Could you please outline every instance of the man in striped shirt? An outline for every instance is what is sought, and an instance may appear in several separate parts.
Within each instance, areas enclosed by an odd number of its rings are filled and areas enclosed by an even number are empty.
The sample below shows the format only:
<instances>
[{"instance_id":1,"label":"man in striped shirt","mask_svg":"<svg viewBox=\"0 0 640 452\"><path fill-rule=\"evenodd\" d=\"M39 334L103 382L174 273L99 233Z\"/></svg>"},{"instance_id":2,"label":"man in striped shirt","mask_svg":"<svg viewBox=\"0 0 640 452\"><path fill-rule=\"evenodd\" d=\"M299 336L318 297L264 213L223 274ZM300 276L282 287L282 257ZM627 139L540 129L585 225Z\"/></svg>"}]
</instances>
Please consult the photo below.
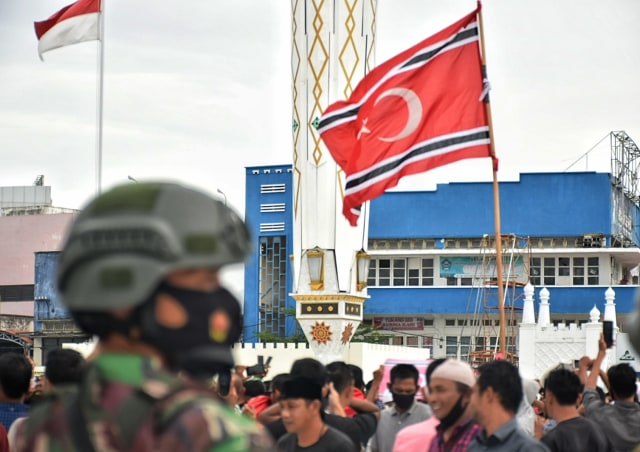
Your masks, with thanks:
<instances>
[{"instance_id":1,"label":"man in striped shirt","mask_svg":"<svg viewBox=\"0 0 640 452\"><path fill-rule=\"evenodd\" d=\"M461 452L466 451L469 444L481 430L481 426L475 422L470 404L471 390L476 380L472 370L468 363L454 359L448 359L437 367L431 376L429 383L429 402L435 416L440 420L440 424L436 427L436 436L431 443L430 452Z\"/></svg>"}]
</instances>

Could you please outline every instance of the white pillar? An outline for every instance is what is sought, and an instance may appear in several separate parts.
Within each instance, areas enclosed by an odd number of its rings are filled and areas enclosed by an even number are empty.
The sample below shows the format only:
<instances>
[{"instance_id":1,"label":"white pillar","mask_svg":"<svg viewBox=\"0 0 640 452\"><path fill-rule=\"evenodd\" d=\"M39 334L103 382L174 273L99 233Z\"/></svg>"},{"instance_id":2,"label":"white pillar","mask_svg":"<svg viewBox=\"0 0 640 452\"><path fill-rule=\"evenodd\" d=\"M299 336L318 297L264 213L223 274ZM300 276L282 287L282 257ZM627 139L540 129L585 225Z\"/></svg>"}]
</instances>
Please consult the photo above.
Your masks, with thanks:
<instances>
[{"instance_id":1,"label":"white pillar","mask_svg":"<svg viewBox=\"0 0 640 452\"><path fill-rule=\"evenodd\" d=\"M617 327L616 316L615 302L614 304L615 296L615 292L610 286L605 293L605 303L604 320L613 321L614 331Z\"/></svg>"},{"instance_id":2,"label":"white pillar","mask_svg":"<svg viewBox=\"0 0 640 452\"><path fill-rule=\"evenodd\" d=\"M535 359L536 337L536 329L533 298L534 292L534 288L529 282L524 289L525 296L523 310L522 322L520 325L518 335L518 345L519 367L520 375L524 378L535 378Z\"/></svg>"},{"instance_id":3,"label":"white pillar","mask_svg":"<svg viewBox=\"0 0 640 452\"><path fill-rule=\"evenodd\" d=\"M524 292L525 296L523 308L522 323L524 325L531 324L535 324L534 303L533 299L534 291L534 286L529 283L524 287Z\"/></svg>"},{"instance_id":4,"label":"white pillar","mask_svg":"<svg viewBox=\"0 0 640 452\"><path fill-rule=\"evenodd\" d=\"M337 166L316 130L319 119L328 106L337 100L345 100L367 72L374 66L375 24L376 2L352 0L318 2L307 0L292 0L292 4L293 146L293 172L294 255L295 279L301 274L302 256L305 251L317 247L334 252L327 259L327 264L336 268L339 290L349 292L354 254L361 249L367 249L368 217L365 204L357 227L351 227L342 214L344 174ZM298 289L298 281L294 281L294 287Z\"/></svg>"},{"instance_id":5,"label":"white pillar","mask_svg":"<svg viewBox=\"0 0 640 452\"><path fill-rule=\"evenodd\" d=\"M547 327L551 324L550 319L550 304L549 306L550 292L545 286L540 292L539 296L540 298L540 305L538 319L538 327Z\"/></svg>"},{"instance_id":6,"label":"white pillar","mask_svg":"<svg viewBox=\"0 0 640 452\"><path fill-rule=\"evenodd\" d=\"M606 359L606 368L603 363L603 370L615 364L617 353L615 342L617 336L618 330L616 318L616 312L614 300L615 300L615 292L610 286L605 292L605 304L604 321L613 321L613 334L614 344L611 348L607 350Z\"/></svg>"},{"instance_id":7,"label":"white pillar","mask_svg":"<svg viewBox=\"0 0 640 452\"><path fill-rule=\"evenodd\" d=\"M600 335L602 331L602 325L600 322L600 312L595 305L589 314L590 316L590 322L582 326L585 332L585 348L584 355L595 358L598 352L598 343Z\"/></svg>"}]
</instances>

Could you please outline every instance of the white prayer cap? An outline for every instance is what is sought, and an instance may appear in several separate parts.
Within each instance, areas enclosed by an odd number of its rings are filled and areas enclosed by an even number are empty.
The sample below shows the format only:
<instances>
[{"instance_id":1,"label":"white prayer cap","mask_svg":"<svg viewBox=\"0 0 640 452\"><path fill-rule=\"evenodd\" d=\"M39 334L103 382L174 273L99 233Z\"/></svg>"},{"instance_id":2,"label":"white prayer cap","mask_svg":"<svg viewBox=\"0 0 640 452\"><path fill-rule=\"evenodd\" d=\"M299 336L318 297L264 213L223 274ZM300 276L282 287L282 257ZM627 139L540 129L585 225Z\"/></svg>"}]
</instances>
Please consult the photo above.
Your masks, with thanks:
<instances>
[{"instance_id":1,"label":"white prayer cap","mask_svg":"<svg viewBox=\"0 0 640 452\"><path fill-rule=\"evenodd\" d=\"M525 378L521 378L522 382L523 392L523 397L527 405L531 405L537 398L538 393L541 386L534 380Z\"/></svg>"},{"instance_id":2,"label":"white prayer cap","mask_svg":"<svg viewBox=\"0 0 640 452\"><path fill-rule=\"evenodd\" d=\"M447 359L434 370L430 377L430 380L437 378L445 379L464 384L471 387L475 384L476 380L473 370L467 362L455 359Z\"/></svg>"}]
</instances>

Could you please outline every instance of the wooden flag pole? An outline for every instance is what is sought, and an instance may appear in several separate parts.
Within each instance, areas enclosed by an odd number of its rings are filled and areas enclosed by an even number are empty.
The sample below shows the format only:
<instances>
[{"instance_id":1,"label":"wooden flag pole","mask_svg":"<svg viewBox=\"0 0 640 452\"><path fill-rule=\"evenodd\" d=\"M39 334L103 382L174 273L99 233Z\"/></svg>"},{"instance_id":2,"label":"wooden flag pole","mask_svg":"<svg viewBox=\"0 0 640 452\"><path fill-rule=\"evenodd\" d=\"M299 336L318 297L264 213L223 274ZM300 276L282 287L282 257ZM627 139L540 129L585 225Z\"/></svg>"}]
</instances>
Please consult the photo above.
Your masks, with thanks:
<instances>
[{"instance_id":1,"label":"wooden flag pole","mask_svg":"<svg viewBox=\"0 0 640 452\"><path fill-rule=\"evenodd\" d=\"M506 357L506 319L504 305L504 293L503 272L501 231L499 187L497 175L498 167L498 161L496 157L490 103L488 99L489 94L487 90L485 105L487 116L490 139L490 150L492 159L493 181L494 218L495 230L496 265L498 296L499 320L499 352ZM481 59L483 71L484 83L488 84L486 72L486 55L484 43L482 12L481 2L478 0L478 13L479 35L481 50Z\"/></svg>"}]
</instances>

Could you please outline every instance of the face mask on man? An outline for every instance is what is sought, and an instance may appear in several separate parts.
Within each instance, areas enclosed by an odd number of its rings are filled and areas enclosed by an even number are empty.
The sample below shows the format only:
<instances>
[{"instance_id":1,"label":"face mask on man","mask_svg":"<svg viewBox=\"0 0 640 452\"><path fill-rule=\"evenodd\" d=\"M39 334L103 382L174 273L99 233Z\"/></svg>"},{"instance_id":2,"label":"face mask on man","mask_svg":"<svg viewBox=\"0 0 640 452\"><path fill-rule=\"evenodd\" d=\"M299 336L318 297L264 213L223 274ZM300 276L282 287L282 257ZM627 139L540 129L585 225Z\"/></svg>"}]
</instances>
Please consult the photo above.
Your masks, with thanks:
<instances>
[{"instance_id":1,"label":"face mask on man","mask_svg":"<svg viewBox=\"0 0 640 452\"><path fill-rule=\"evenodd\" d=\"M233 366L230 347L238 338L241 332L242 320L239 301L223 288L208 292L175 287L163 282L154 295L139 309L139 321L143 340L163 351L171 364L177 370L185 370L192 374L211 375ZM156 311L161 296L168 296L178 303L186 317L181 325L167 325L158 320Z\"/></svg>"},{"instance_id":2,"label":"face mask on man","mask_svg":"<svg viewBox=\"0 0 640 452\"><path fill-rule=\"evenodd\" d=\"M403 410L410 408L415 398L415 394L399 394L392 391L392 396L395 406Z\"/></svg>"}]
</instances>

